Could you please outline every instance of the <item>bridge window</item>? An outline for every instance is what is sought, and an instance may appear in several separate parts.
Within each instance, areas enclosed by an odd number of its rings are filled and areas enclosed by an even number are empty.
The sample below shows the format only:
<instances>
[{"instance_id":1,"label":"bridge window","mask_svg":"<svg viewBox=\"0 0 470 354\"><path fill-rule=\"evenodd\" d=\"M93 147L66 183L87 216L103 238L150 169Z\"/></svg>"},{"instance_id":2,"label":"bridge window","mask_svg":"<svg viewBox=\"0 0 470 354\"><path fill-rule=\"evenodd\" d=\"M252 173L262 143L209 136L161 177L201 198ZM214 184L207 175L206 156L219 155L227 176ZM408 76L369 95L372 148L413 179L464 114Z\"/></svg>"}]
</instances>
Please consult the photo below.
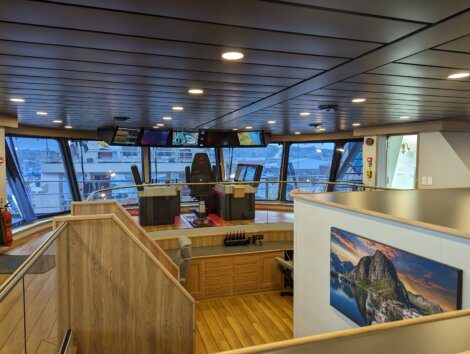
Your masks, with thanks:
<instances>
[{"instance_id":1,"label":"bridge window","mask_svg":"<svg viewBox=\"0 0 470 354\"><path fill-rule=\"evenodd\" d=\"M51 214L68 211L72 200L68 178L65 169L63 155L57 139L41 138L17 137L7 137L7 144L20 173L32 208L36 216L43 216Z\"/></svg>"},{"instance_id":2,"label":"bridge window","mask_svg":"<svg viewBox=\"0 0 470 354\"><path fill-rule=\"evenodd\" d=\"M294 190L320 192L327 190L327 184L311 184L311 182L328 182L329 180L333 156L335 148L335 143L325 143L320 142L316 143L297 143L290 145L288 162L287 167L287 180L293 182L287 184L286 193L286 200L292 200L288 194ZM304 181L309 183L302 183Z\"/></svg>"},{"instance_id":3,"label":"bridge window","mask_svg":"<svg viewBox=\"0 0 470 354\"><path fill-rule=\"evenodd\" d=\"M102 141L82 140L71 140L69 143L70 150L79 188L82 198L85 198L93 192L100 189L130 185L135 184L131 170L131 165L136 165L142 174L142 160L140 147L116 146L111 146ZM121 189L113 192L112 198L124 204L137 203L137 196L134 189Z\"/></svg>"},{"instance_id":4,"label":"bridge window","mask_svg":"<svg viewBox=\"0 0 470 354\"><path fill-rule=\"evenodd\" d=\"M256 164L263 165L263 170L261 178L261 181L279 181L280 179L281 166L283 150L283 145L274 143L267 146L268 147L252 148L223 148L223 152L225 167L225 176L226 180L233 180L237 165L242 163L247 164ZM256 195L256 199L261 200L274 200L278 199L279 193L279 184L272 183L274 184L260 184Z\"/></svg>"},{"instance_id":5,"label":"bridge window","mask_svg":"<svg viewBox=\"0 0 470 354\"><path fill-rule=\"evenodd\" d=\"M342 153L341 158L336 176L336 182L344 182L357 184L361 184L363 181L363 142L348 142L344 145ZM345 191L354 190L354 188L347 186L343 185L338 185L333 188L334 191Z\"/></svg>"}]
</instances>

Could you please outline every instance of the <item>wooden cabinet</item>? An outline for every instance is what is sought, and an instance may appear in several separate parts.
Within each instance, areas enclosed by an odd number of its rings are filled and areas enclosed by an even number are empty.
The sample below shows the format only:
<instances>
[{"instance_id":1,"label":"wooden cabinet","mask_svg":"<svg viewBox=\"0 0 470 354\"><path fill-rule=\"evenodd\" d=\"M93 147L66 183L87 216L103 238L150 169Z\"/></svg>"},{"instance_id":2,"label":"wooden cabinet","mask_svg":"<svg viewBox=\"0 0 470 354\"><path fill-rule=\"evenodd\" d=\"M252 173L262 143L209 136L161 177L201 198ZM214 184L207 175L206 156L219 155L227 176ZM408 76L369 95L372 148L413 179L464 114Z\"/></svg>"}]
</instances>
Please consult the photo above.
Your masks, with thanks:
<instances>
[{"instance_id":1,"label":"wooden cabinet","mask_svg":"<svg viewBox=\"0 0 470 354\"><path fill-rule=\"evenodd\" d=\"M190 264L190 266L185 286L186 289L193 297L198 298L203 296L203 261L201 260L193 259Z\"/></svg>"},{"instance_id":2,"label":"wooden cabinet","mask_svg":"<svg viewBox=\"0 0 470 354\"><path fill-rule=\"evenodd\" d=\"M283 252L274 252L270 253L266 253L260 256L260 267L259 288L264 290L267 289L273 289L281 287L283 282L282 273L277 265L275 261L275 257L283 257Z\"/></svg>"},{"instance_id":3,"label":"wooden cabinet","mask_svg":"<svg viewBox=\"0 0 470 354\"><path fill-rule=\"evenodd\" d=\"M274 261L275 257L283 257L284 251L277 252L257 253L242 255L207 257L203 257L192 260L188 277L186 284L186 288L194 298L199 299L206 297L220 296L252 292L262 290L282 288L283 282L282 273Z\"/></svg>"}]
</instances>

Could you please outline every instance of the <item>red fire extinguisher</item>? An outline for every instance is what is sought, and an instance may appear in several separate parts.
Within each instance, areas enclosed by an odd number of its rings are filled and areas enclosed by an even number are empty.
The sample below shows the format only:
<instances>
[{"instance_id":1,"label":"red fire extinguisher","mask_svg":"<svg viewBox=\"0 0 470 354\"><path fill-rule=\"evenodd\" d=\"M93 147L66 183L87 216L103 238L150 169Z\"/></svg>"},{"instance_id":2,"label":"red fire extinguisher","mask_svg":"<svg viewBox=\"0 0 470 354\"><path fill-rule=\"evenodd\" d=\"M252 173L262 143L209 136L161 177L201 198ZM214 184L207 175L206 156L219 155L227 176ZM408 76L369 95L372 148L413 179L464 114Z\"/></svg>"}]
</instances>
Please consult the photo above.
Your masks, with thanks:
<instances>
[{"instance_id":1,"label":"red fire extinguisher","mask_svg":"<svg viewBox=\"0 0 470 354\"><path fill-rule=\"evenodd\" d=\"M0 244L3 246L11 246L13 242L12 231L12 215L10 211L9 211L7 207L8 205L4 206L6 207L0 208Z\"/></svg>"}]
</instances>

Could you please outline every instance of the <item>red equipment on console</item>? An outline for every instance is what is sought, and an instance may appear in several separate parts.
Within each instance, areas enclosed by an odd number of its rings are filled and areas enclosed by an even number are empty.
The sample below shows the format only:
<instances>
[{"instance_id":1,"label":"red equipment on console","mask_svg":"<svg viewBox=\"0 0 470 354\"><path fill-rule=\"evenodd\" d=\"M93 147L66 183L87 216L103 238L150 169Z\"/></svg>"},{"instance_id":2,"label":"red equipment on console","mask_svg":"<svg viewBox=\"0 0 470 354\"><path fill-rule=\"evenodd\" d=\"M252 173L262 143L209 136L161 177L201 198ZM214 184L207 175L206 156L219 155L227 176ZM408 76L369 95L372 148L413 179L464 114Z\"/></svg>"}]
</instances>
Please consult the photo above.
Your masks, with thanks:
<instances>
[{"instance_id":1,"label":"red equipment on console","mask_svg":"<svg viewBox=\"0 0 470 354\"><path fill-rule=\"evenodd\" d=\"M2 208L0 208L0 244L3 246L11 246L13 242L12 233L12 215L10 211L8 210L6 206Z\"/></svg>"}]
</instances>

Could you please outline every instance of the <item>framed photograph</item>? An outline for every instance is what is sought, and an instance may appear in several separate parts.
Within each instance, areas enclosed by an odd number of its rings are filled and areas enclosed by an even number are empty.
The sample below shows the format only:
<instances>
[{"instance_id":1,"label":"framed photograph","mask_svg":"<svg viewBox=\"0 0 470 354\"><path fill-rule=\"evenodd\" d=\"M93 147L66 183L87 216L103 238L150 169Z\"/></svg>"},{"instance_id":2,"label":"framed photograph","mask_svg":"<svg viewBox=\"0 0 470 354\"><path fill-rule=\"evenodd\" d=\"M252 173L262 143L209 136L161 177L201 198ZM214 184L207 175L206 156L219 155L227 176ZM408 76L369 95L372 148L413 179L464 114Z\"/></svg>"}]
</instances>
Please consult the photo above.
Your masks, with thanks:
<instances>
[{"instance_id":1,"label":"framed photograph","mask_svg":"<svg viewBox=\"0 0 470 354\"><path fill-rule=\"evenodd\" d=\"M331 231L330 252L330 305L360 326L364 326L393 321L414 318L461 309L462 295L462 270L356 235L347 231L332 227Z\"/></svg>"}]
</instances>

